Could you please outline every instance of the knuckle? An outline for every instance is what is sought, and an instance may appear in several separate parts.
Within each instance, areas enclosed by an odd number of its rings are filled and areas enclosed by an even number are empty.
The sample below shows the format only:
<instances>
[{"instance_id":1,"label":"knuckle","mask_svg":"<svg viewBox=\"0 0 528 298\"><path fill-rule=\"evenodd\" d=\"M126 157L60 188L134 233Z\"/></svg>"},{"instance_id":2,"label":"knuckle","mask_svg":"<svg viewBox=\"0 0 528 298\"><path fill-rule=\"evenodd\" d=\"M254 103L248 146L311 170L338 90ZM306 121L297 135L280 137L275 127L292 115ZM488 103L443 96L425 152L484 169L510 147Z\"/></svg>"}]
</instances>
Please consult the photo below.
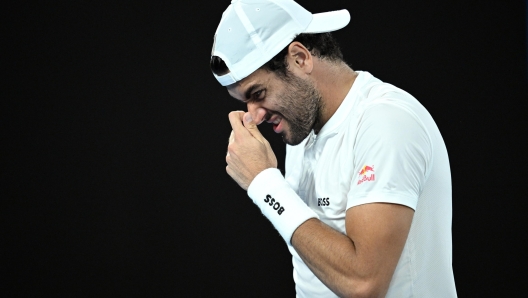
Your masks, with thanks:
<instances>
[{"instance_id":1,"label":"knuckle","mask_svg":"<svg viewBox=\"0 0 528 298\"><path fill-rule=\"evenodd\" d=\"M236 118L238 113L240 112L238 111L231 111L228 115L229 118Z\"/></svg>"}]
</instances>

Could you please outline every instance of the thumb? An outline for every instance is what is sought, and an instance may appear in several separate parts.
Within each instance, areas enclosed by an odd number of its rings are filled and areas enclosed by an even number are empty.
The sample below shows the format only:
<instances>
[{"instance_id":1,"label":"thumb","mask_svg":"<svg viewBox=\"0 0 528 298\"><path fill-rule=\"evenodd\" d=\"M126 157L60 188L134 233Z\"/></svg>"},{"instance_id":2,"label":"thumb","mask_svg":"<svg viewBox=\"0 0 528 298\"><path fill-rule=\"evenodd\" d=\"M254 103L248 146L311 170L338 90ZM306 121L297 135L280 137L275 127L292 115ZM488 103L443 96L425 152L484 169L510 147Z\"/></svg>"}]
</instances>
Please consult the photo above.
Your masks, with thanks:
<instances>
[{"instance_id":1,"label":"thumb","mask_svg":"<svg viewBox=\"0 0 528 298\"><path fill-rule=\"evenodd\" d=\"M264 138L260 132L257 127L257 124L254 122L252 117L250 113L248 112L246 112L243 117L243 123L245 127L251 134L254 137L258 140L262 142Z\"/></svg>"}]
</instances>

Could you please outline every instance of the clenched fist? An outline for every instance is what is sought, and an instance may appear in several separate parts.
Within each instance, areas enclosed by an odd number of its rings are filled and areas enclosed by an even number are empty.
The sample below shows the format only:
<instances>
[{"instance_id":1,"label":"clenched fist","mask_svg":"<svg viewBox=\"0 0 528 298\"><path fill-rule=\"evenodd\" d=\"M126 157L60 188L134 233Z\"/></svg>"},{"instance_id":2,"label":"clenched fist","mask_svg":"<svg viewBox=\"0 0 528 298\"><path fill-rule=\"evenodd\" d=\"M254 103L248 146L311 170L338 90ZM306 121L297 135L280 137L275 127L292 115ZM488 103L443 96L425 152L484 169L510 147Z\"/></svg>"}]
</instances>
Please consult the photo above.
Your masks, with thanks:
<instances>
[{"instance_id":1,"label":"clenched fist","mask_svg":"<svg viewBox=\"0 0 528 298\"><path fill-rule=\"evenodd\" d=\"M268 168L277 168L277 161L275 155L270 146L268 141L261 134L253 120L250 114L242 111L234 111L229 114L229 120L233 129L229 138L228 150L226 157L227 166L226 171L245 191L255 177L262 171Z\"/></svg>"}]
</instances>

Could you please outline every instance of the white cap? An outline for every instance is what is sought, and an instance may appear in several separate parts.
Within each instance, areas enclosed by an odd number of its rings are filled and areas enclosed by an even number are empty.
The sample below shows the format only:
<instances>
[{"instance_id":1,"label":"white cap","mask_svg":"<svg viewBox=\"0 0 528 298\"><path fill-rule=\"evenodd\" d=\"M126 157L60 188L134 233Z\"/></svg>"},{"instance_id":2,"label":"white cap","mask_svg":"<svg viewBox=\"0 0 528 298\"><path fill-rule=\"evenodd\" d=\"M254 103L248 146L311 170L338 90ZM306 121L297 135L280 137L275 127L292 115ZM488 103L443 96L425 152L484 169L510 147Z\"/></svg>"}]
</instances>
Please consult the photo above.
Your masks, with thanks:
<instances>
[{"instance_id":1,"label":"white cap","mask_svg":"<svg viewBox=\"0 0 528 298\"><path fill-rule=\"evenodd\" d=\"M230 85L245 78L270 60L290 43L299 33L320 33L338 30L346 26L350 20L350 15L347 10L343 10L314 14L308 11L292 0L232 0L230 5L224 12L216 33L211 55L221 57L231 72L221 76L214 75L222 86Z\"/></svg>"}]
</instances>

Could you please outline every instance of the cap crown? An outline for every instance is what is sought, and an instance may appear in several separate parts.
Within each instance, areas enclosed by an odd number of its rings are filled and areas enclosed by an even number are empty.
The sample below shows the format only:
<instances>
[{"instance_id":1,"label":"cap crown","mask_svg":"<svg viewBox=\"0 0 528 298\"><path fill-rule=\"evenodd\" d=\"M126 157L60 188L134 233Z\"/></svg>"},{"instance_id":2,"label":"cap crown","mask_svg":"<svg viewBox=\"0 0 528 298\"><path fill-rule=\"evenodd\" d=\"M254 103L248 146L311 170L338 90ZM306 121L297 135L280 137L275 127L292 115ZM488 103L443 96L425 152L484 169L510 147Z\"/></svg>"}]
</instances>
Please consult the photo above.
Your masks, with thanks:
<instances>
[{"instance_id":1,"label":"cap crown","mask_svg":"<svg viewBox=\"0 0 528 298\"><path fill-rule=\"evenodd\" d=\"M292 0L233 0L223 14L215 35L215 40L212 51L212 56L217 56L223 59L230 71L229 73L221 76L214 75L223 86L230 85L246 77L270 60L283 49L299 34L305 32L307 28L313 26L312 22L314 15ZM348 23L349 15L346 11L348 18L345 23L343 17L339 27L332 30L340 29ZM333 23L326 20L325 25L320 27L328 27L327 23ZM332 31L325 28L322 32Z\"/></svg>"}]
</instances>

